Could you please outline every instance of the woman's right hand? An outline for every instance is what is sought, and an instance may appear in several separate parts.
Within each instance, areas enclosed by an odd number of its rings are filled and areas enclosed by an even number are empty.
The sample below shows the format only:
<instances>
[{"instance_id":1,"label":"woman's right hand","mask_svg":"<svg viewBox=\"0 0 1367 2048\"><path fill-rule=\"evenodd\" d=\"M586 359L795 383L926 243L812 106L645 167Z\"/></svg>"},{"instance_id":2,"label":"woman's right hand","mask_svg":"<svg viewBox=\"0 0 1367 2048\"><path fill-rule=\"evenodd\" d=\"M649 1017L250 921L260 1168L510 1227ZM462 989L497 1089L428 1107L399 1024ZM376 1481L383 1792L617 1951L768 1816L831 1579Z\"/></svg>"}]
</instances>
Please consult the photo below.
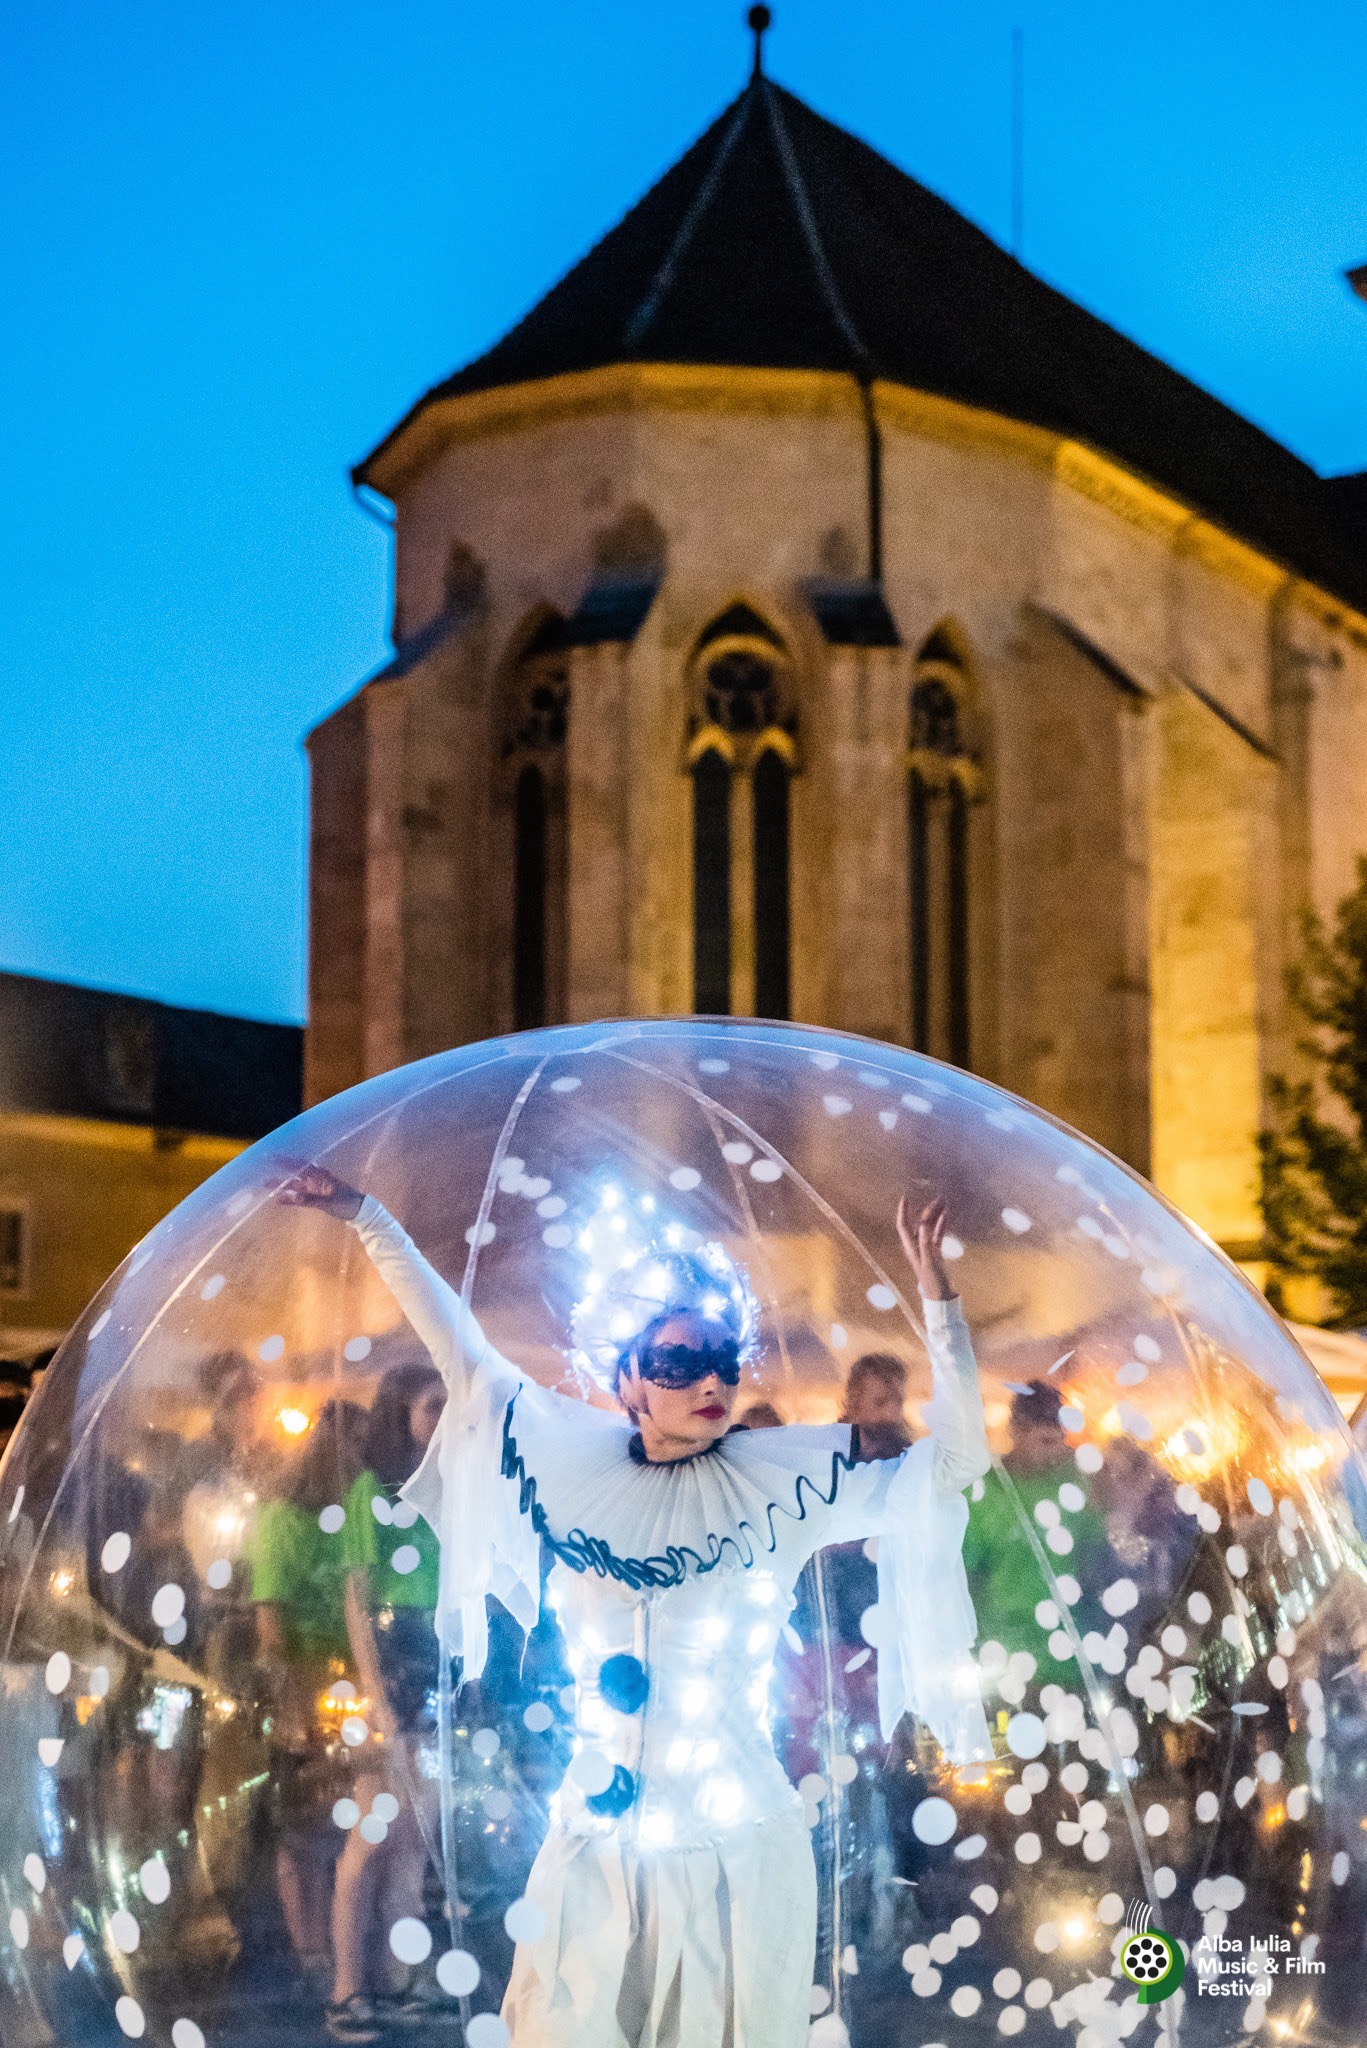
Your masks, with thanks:
<instances>
[{"instance_id":1,"label":"woman's right hand","mask_svg":"<svg viewBox=\"0 0 1367 2048\"><path fill-rule=\"evenodd\" d=\"M276 1199L286 1205L318 1208L344 1221L354 1220L365 1198L360 1191L315 1163L308 1163L300 1168L277 1192Z\"/></svg>"}]
</instances>

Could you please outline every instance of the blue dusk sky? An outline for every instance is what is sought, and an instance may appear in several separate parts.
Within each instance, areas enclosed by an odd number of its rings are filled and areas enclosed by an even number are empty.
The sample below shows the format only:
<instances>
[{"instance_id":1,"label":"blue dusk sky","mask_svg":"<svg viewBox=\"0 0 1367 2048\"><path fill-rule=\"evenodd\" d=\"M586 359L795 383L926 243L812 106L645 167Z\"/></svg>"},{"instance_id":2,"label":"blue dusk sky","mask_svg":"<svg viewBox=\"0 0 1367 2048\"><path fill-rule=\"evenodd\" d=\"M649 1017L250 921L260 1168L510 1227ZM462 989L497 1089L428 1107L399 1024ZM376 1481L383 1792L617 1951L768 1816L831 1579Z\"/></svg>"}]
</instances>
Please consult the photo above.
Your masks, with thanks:
<instances>
[{"instance_id":1,"label":"blue dusk sky","mask_svg":"<svg viewBox=\"0 0 1367 2048\"><path fill-rule=\"evenodd\" d=\"M219 0L10 0L0 23L0 225L6 305L3 396L9 479L0 514L0 966L264 1017L304 1016L305 731L385 658L390 544L351 499L347 471L427 385L493 341L679 156L744 81L750 47L737 0ZM1367 9L1335 0L1294 8L1258 0L1085 0L778 0L767 52L772 74L1005 240L1010 236L1010 30L1025 29L1025 261L1046 278L1242 411L1326 473L1367 467L1367 315L1340 275L1367 252Z\"/></svg>"}]
</instances>

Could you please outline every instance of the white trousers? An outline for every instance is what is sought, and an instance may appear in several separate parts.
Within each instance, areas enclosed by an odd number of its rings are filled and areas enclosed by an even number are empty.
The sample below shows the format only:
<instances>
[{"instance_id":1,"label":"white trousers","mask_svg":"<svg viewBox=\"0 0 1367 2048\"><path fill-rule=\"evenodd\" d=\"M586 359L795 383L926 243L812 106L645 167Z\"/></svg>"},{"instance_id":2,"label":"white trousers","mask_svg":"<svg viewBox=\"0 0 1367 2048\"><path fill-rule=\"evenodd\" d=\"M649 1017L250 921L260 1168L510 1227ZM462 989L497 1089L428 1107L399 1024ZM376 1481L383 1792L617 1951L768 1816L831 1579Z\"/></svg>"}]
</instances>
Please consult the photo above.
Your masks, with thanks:
<instances>
[{"instance_id":1,"label":"white trousers","mask_svg":"<svg viewBox=\"0 0 1367 2048\"><path fill-rule=\"evenodd\" d=\"M514 2048L806 2048L816 1931L816 1878L810 1836L799 1813L738 1826L707 1847L643 1851L610 1835L577 1837L553 1826L533 1865L525 1894L546 1912L547 1930L538 1941L518 1944L503 2010Z\"/></svg>"}]
</instances>

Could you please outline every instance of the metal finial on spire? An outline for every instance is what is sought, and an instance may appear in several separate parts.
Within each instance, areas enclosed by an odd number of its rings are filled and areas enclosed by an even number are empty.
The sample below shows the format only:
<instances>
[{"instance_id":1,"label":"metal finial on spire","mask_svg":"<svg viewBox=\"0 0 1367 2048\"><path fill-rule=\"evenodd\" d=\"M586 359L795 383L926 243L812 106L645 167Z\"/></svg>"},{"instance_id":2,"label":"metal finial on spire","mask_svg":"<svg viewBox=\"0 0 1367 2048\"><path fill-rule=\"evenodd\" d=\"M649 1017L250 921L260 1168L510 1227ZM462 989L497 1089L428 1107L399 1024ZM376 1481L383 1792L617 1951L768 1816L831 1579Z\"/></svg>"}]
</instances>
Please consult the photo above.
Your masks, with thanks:
<instances>
[{"instance_id":1,"label":"metal finial on spire","mask_svg":"<svg viewBox=\"0 0 1367 2048\"><path fill-rule=\"evenodd\" d=\"M769 7L763 4L751 6L747 16L747 22L754 35L754 55L752 76L757 79L763 74L763 38L772 21L772 13Z\"/></svg>"}]
</instances>

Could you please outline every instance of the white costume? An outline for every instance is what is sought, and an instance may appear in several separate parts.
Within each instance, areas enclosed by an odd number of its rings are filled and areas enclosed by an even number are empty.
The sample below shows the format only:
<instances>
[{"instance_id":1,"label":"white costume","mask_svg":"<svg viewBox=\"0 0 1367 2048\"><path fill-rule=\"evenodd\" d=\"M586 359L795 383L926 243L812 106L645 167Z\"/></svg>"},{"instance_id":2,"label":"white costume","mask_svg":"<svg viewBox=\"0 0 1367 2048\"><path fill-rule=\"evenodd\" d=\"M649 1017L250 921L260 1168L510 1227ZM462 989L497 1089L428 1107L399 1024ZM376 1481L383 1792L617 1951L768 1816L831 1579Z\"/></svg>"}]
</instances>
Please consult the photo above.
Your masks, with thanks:
<instances>
[{"instance_id":1,"label":"white costume","mask_svg":"<svg viewBox=\"0 0 1367 2048\"><path fill-rule=\"evenodd\" d=\"M771 1748L768 1694L773 1655L803 1565L823 1545L878 1535L880 1717L886 1738L907 1709L921 1716L954 1761L991 1755L972 1651L976 1630L960 1551L967 1512L961 1491L989 1467L975 1357L958 1301L924 1303L935 1385L931 1435L896 1460L854 1464L848 1425L739 1430L687 1462L635 1463L626 1419L544 1390L493 1349L470 1311L377 1201L367 1197L353 1227L447 1382L450 1401L421 1468L405 1490L442 1541L438 1633L472 1679L486 1662L488 1594L529 1629L538 1617L542 1539L556 1558L548 1584L564 1630L576 1684L575 1754L526 1889L548 1916L545 1935L518 1946L503 2010L516 2048L801 2048L807 2039L816 1923L816 1871L800 1800Z\"/></svg>"}]
</instances>

